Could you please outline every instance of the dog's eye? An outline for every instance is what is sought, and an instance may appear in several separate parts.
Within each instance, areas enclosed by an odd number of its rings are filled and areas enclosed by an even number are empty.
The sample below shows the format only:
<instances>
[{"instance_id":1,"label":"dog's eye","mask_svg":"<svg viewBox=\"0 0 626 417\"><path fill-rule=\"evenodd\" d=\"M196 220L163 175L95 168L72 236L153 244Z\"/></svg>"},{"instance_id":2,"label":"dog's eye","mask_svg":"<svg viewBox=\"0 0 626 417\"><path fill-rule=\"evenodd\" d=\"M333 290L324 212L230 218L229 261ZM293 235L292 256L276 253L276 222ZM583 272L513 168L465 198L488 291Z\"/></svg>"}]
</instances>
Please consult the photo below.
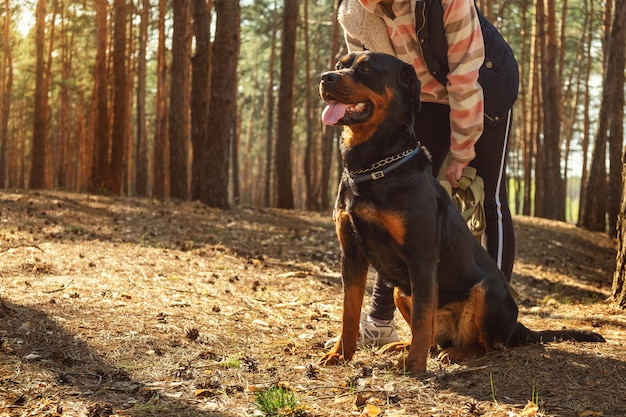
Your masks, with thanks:
<instances>
[{"instance_id":1,"label":"dog's eye","mask_svg":"<svg viewBox=\"0 0 626 417\"><path fill-rule=\"evenodd\" d=\"M362 64L360 67L360 71L365 72L370 72L372 68L367 64Z\"/></svg>"}]
</instances>

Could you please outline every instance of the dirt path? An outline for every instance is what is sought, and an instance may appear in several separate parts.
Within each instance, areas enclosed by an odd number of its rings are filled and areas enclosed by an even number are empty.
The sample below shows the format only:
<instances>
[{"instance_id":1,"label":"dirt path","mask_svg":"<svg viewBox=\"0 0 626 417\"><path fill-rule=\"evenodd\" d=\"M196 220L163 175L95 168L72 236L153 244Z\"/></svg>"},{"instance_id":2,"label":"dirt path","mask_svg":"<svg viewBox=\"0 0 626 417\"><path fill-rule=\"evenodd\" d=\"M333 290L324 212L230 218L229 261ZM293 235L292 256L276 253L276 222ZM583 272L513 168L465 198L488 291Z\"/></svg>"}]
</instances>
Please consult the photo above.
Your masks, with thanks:
<instances>
[{"instance_id":1,"label":"dirt path","mask_svg":"<svg viewBox=\"0 0 626 417\"><path fill-rule=\"evenodd\" d=\"M358 352L353 363L342 367L320 368L316 364L323 351L323 343L338 332L341 312L341 280L338 271L338 248L329 214L239 208L228 211L214 210L199 204L46 192L0 193L0 416L237 416L260 415L254 394L277 384L296 395L309 416L379 415L384 416L626 416L626 315L603 302L610 293L616 245L604 235L588 233L563 223L516 217L517 255L513 283L520 294L521 320L533 329L582 328L603 333L607 344L566 343L510 349L464 363L444 366L432 358L426 375L415 378L390 369L397 359L366 349ZM401 335L407 336L406 325L400 324ZM540 409L527 405L534 398Z\"/></svg>"}]
</instances>

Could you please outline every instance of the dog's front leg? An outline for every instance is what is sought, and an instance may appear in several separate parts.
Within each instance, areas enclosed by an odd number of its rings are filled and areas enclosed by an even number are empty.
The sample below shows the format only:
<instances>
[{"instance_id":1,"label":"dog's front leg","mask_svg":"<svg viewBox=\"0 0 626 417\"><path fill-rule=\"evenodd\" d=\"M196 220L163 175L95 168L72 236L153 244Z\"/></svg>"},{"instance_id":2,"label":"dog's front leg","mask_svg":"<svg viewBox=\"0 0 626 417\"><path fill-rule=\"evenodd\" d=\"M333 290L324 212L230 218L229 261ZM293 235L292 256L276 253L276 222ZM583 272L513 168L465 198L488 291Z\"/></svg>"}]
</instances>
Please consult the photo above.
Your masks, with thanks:
<instances>
[{"instance_id":1,"label":"dog's front leg","mask_svg":"<svg viewBox=\"0 0 626 417\"><path fill-rule=\"evenodd\" d=\"M343 312L341 332L339 339L331 350L320 359L320 365L332 365L347 362L352 359L357 347L357 341L359 336L360 314L364 296L369 264L356 244L354 232L348 215L342 211L337 215L336 224L337 232L341 246L342 252L341 265L344 296L343 303Z\"/></svg>"}]
</instances>

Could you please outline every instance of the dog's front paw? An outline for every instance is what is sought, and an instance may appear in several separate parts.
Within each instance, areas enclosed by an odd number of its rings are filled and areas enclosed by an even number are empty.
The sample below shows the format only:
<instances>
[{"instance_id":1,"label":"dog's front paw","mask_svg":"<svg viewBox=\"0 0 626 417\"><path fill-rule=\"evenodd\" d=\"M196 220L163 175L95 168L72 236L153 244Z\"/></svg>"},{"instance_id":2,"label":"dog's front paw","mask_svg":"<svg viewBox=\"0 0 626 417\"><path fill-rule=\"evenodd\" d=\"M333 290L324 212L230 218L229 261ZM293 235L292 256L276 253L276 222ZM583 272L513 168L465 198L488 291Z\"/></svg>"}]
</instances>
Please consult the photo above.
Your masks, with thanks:
<instances>
[{"instance_id":1,"label":"dog's front paw","mask_svg":"<svg viewBox=\"0 0 626 417\"><path fill-rule=\"evenodd\" d=\"M380 348L379 353L383 354L398 353L408 351L410 348L411 343L409 342L392 342L394 343L389 343L385 345Z\"/></svg>"},{"instance_id":2,"label":"dog's front paw","mask_svg":"<svg viewBox=\"0 0 626 417\"><path fill-rule=\"evenodd\" d=\"M417 375L424 373L426 370L426 360L411 360L409 356L405 357L399 359L396 365L397 370L402 373L407 373Z\"/></svg>"},{"instance_id":3,"label":"dog's front paw","mask_svg":"<svg viewBox=\"0 0 626 417\"><path fill-rule=\"evenodd\" d=\"M322 366L329 366L341 364L347 362L343 356L338 353L332 351L327 353L320 359L319 364Z\"/></svg>"},{"instance_id":4,"label":"dog's front paw","mask_svg":"<svg viewBox=\"0 0 626 417\"><path fill-rule=\"evenodd\" d=\"M470 345L466 346L454 346L443 350L439 353L438 358L442 363L447 364L456 363L461 362L470 358L484 355L487 351L483 346L477 345Z\"/></svg>"}]
</instances>

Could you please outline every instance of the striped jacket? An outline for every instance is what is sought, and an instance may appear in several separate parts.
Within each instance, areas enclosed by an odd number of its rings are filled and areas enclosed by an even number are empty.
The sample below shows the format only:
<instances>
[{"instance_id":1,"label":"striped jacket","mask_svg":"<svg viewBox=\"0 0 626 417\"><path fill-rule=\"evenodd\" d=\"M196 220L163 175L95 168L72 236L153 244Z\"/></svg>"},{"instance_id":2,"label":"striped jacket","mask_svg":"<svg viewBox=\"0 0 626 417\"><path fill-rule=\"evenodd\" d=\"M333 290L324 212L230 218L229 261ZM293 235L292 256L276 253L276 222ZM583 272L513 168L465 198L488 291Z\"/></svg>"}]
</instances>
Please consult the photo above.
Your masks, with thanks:
<instances>
[{"instance_id":1,"label":"striped jacket","mask_svg":"<svg viewBox=\"0 0 626 417\"><path fill-rule=\"evenodd\" d=\"M424 0L413 0L395 1L393 7L395 19L389 18L378 4L380 0L344 0L339 10L339 21L343 27L347 46L350 51L365 49L392 54L413 65L422 85L421 100L450 105L451 135L451 152L456 159L467 162L475 157L474 145L482 133L484 119L483 112L486 106L483 97L483 89L478 81L479 71L483 82L485 44L490 45L491 41L484 43L481 28L484 18L477 15L473 0L451 0L427 1L429 7L424 8ZM444 24L426 24L428 19L439 20ZM439 12L436 7L431 7L434 3L438 4ZM517 83L515 87L514 102L517 92ZM486 96L487 105L492 97ZM497 109L502 112L502 106L498 104Z\"/></svg>"}]
</instances>

